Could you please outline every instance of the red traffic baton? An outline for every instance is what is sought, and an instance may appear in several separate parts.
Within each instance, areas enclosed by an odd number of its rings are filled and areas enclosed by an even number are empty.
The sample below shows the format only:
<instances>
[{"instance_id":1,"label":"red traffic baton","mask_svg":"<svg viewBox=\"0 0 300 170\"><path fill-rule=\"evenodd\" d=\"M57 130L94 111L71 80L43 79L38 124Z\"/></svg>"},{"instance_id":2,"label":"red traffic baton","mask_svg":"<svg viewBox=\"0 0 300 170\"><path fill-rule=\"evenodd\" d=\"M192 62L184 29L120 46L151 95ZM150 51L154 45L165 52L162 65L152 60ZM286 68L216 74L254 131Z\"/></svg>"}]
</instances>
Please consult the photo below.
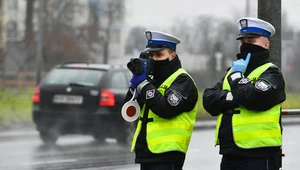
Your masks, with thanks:
<instances>
[{"instance_id":1,"label":"red traffic baton","mask_svg":"<svg viewBox=\"0 0 300 170\"><path fill-rule=\"evenodd\" d=\"M281 114L284 115L300 115L300 109L285 109L281 111Z\"/></svg>"}]
</instances>

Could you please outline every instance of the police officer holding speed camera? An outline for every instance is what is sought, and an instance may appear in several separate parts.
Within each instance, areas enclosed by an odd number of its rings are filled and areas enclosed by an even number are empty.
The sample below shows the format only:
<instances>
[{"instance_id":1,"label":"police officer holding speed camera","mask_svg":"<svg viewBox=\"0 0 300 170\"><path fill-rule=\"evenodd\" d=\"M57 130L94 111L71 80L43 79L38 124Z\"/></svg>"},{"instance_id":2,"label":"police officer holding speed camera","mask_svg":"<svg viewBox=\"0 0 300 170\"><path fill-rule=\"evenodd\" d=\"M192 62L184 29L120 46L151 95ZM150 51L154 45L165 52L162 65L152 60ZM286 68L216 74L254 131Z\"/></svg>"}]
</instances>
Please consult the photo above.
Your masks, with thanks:
<instances>
[{"instance_id":1,"label":"police officer holding speed camera","mask_svg":"<svg viewBox=\"0 0 300 170\"><path fill-rule=\"evenodd\" d=\"M132 98L134 91L136 91L136 98L141 110L133 140L131 150L135 152L136 157L135 162L140 164L140 170L182 170L188 148L191 138L192 132L196 118L198 95L198 90L192 78L182 67L178 56L176 52L176 47L181 41L176 37L166 33L155 31L146 31L144 34L148 41L146 48L141 54L140 58L131 59L127 66L132 73L131 84L125 100L128 101Z\"/></svg>"}]
</instances>

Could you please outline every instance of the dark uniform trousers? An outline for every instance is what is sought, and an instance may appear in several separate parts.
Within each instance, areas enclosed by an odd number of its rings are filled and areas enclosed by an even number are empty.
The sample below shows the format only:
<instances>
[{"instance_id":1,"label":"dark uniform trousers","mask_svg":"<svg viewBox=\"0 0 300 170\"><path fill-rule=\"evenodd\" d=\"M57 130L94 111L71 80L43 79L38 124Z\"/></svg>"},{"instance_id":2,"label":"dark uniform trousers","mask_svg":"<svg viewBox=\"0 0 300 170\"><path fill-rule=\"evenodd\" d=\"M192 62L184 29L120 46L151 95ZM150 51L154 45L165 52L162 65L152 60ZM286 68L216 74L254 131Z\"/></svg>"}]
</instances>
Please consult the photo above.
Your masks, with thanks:
<instances>
[{"instance_id":1,"label":"dark uniform trousers","mask_svg":"<svg viewBox=\"0 0 300 170\"><path fill-rule=\"evenodd\" d=\"M165 162L157 162L153 163L141 163L140 166L140 170L182 170L183 164L174 163L170 162L171 163Z\"/></svg>"},{"instance_id":2,"label":"dark uniform trousers","mask_svg":"<svg viewBox=\"0 0 300 170\"><path fill-rule=\"evenodd\" d=\"M258 158L250 157L232 156L228 156L224 155L222 158L221 166L221 170L278 170L276 167L275 159L273 158Z\"/></svg>"}]
</instances>

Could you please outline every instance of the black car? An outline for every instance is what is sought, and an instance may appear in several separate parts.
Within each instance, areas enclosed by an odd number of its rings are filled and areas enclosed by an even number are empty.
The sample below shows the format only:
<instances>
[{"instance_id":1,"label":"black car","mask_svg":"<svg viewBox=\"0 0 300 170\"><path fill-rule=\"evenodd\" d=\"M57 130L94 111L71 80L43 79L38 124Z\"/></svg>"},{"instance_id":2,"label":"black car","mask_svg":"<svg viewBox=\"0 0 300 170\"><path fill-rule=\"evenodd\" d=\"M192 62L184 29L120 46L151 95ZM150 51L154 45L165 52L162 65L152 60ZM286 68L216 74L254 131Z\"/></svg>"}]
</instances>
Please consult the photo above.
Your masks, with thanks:
<instances>
[{"instance_id":1,"label":"black car","mask_svg":"<svg viewBox=\"0 0 300 170\"><path fill-rule=\"evenodd\" d=\"M94 64L80 63L68 63L55 66L36 88L32 97L33 103L33 120L42 140L46 144L53 144L58 140L59 136L69 134L89 134L99 141L105 141L106 137L116 138L119 144L130 144L135 127L134 123L129 123L124 120L121 115L121 110L125 96L129 86L129 82L131 75L127 68L115 65Z\"/></svg>"}]
</instances>

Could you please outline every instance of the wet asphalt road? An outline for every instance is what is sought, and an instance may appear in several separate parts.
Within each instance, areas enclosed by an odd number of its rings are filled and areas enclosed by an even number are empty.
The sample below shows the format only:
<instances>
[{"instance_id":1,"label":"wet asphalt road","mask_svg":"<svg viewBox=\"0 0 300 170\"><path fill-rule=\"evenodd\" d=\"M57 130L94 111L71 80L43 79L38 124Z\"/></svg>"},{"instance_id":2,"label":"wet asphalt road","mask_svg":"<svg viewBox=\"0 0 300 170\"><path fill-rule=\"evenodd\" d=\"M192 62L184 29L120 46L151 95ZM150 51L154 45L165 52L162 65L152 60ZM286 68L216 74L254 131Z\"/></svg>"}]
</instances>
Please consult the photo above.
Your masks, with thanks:
<instances>
[{"instance_id":1,"label":"wet asphalt road","mask_svg":"<svg viewBox=\"0 0 300 170\"><path fill-rule=\"evenodd\" d=\"M50 147L43 145L36 134L29 137L6 140L0 140L0 170L54 170L77 169L83 169L95 167L103 167L103 168L116 165L123 165L132 163L133 159L133 154L128 151L128 148L117 144L112 140L105 143L96 143L93 138L89 136L81 136L71 135L60 138L56 146L50 146Z\"/></svg>"},{"instance_id":2,"label":"wet asphalt road","mask_svg":"<svg viewBox=\"0 0 300 170\"><path fill-rule=\"evenodd\" d=\"M0 170L59 170L72 169L95 170L139 170L138 165L134 164L134 154L129 152L129 148L124 146L118 145L114 139L108 139L106 143L96 143L91 136L80 136L72 135L61 137L58 141L56 146L48 147L43 145L34 129L25 129L9 133L11 134L0 133ZM214 129L207 129L194 131L191 143L184 167L185 170L197 170L201 169L210 170L218 170L221 157L218 153L218 148L213 146ZM294 125L285 125L284 130L283 143L284 141L283 153L287 156L283 158L283 170L293 170L300 169L300 144L300 135L298 135L300 130L300 125Z\"/></svg>"}]
</instances>

